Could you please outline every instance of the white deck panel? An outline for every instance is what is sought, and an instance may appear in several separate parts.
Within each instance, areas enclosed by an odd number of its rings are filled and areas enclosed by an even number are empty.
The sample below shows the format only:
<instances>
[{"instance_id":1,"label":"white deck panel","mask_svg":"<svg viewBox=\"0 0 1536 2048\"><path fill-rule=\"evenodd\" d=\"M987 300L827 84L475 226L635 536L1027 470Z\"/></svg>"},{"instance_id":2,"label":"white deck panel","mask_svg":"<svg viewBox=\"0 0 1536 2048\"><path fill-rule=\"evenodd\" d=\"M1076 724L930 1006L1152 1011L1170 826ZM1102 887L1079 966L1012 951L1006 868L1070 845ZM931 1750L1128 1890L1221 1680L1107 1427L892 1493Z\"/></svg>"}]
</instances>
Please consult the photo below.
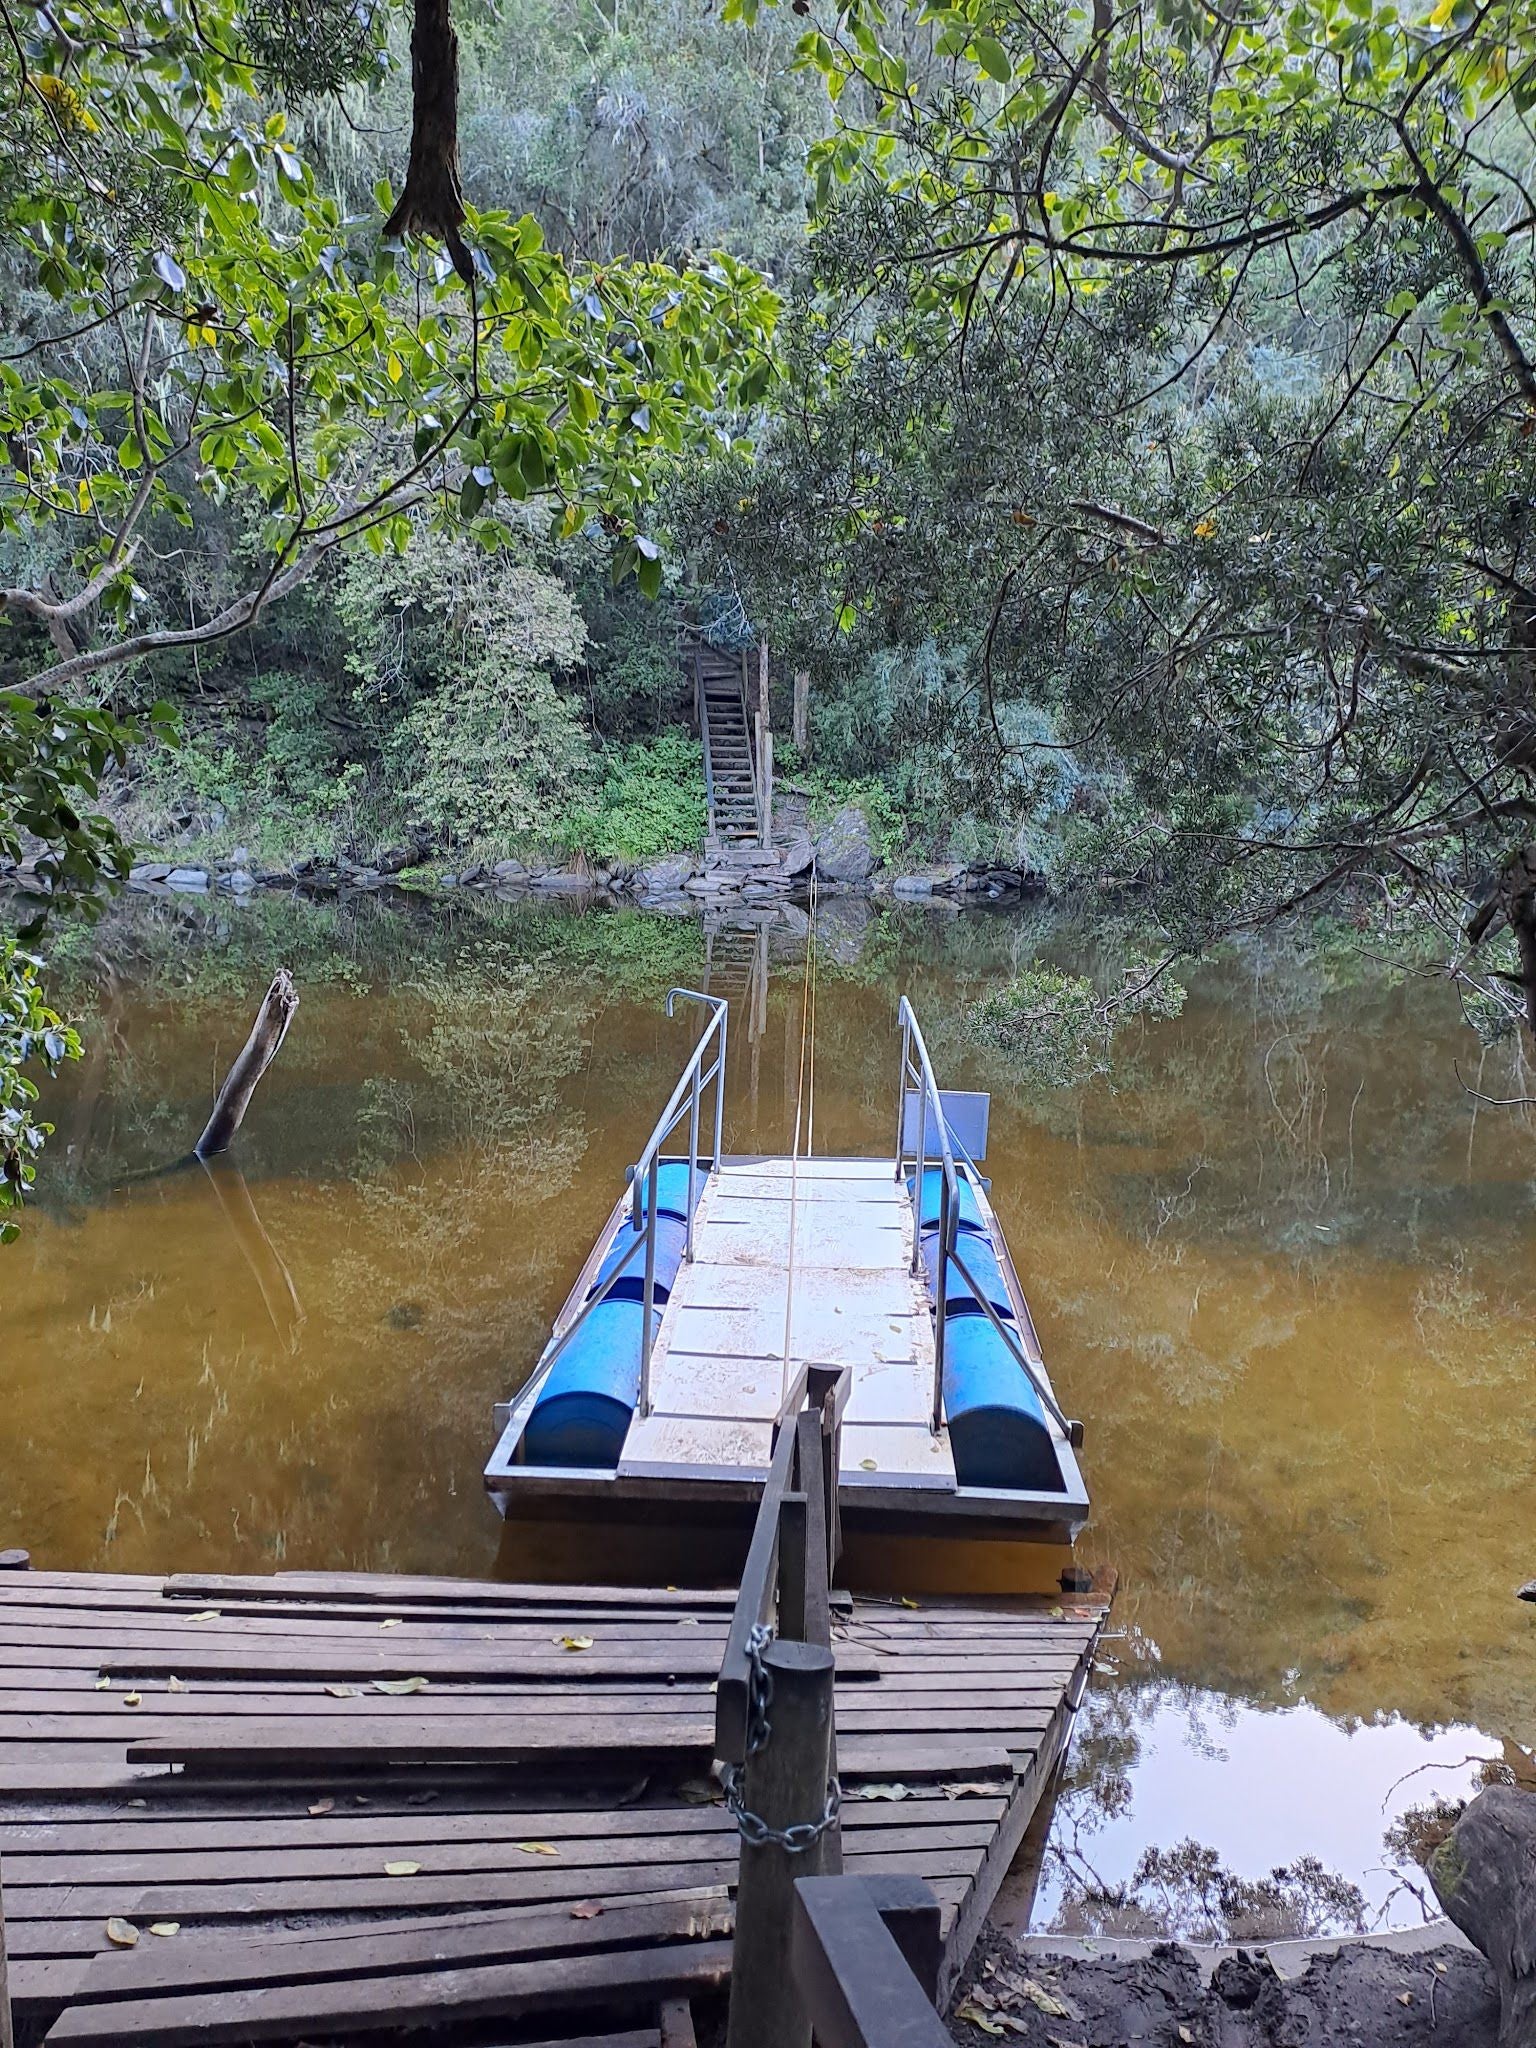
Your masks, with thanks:
<instances>
[{"instance_id":1,"label":"white deck panel","mask_svg":"<svg viewBox=\"0 0 1536 2048\"><path fill-rule=\"evenodd\" d=\"M848 1364L854 1372L844 1430L843 1475L846 1482L955 1489L947 1432L931 1432L935 1342L924 1280L911 1274L912 1205L891 1160L757 1159L727 1163L708 1185L696 1218L694 1254L672 1289L651 1363L651 1414L632 1423L619 1466L620 1474L663 1473L686 1467L750 1473L765 1469L785 1383L806 1363Z\"/></svg>"}]
</instances>

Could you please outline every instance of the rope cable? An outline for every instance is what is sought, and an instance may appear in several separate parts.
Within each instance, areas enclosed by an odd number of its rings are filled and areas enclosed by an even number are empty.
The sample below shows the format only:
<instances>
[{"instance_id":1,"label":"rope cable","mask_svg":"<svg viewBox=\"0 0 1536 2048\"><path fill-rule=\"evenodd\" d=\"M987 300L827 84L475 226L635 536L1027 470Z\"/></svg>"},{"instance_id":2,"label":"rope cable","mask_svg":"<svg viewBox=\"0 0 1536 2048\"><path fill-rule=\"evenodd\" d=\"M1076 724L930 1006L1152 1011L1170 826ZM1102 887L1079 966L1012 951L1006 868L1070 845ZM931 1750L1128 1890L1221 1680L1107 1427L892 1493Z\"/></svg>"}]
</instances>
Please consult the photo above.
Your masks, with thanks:
<instances>
[{"instance_id":1,"label":"rope cable","mask_svg":"<svg viewBox=\"0 0 1536 2048\"><path fill-rule=\"evenodd\" d=\"M794 1297L798 1201L798 1170L803 1132L806 1140L806 1156L810 1156L813 1133L814 1107L815 937L817 885L813 867L802 984L802 1013L795 1110L791 1156L789 1231L786 1268L786 1291L781 1380L781 1405L788 1396Z\"/></svg>"}]
</instances>

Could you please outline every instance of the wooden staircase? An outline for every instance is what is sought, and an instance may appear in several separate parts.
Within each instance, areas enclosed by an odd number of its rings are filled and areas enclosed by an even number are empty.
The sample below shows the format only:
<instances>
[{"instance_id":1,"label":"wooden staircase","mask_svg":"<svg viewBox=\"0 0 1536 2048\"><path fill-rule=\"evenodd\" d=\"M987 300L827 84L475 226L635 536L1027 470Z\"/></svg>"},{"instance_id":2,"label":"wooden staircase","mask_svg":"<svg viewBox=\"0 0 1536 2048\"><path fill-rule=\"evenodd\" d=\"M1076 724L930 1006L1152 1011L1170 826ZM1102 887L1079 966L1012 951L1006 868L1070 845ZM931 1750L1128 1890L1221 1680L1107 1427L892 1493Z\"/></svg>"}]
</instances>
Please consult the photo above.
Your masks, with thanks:
<instances>
[{"instance_id":1,"label":"wooden staircase","mask_svg":"<svg viewBox=\"0 0 1536 2048\"><path fill-rule=\"evenodd\" d=\"M721 848L760 843L762 825L760 790L754 738L748 714L743 660L739 653L726 653L699 641L691 650L697 709L704 750L709 806L709 839Z\"/></svg>"}]
</instances>

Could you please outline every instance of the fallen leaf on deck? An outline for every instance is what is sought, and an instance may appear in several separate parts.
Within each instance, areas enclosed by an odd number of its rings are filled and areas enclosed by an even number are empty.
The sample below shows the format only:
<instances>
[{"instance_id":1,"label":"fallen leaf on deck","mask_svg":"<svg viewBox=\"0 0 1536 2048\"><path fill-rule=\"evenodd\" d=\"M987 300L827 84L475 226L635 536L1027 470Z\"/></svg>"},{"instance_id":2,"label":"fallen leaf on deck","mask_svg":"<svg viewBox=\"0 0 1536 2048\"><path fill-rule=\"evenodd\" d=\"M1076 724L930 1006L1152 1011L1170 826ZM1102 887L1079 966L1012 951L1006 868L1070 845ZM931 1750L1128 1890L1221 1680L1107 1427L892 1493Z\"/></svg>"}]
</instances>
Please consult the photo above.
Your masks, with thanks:
<instances>
[{"instance_id":1,"label":"fallen leaf on deck","mask_svg":"<svg viewBox=\"0 0 1536 2048\"><path fill-rule=\"evenodd\" d=\"M358 1687L347 1684L327 1684L324 1689L328 1695L339 1699L360 1697L360 1691Z\"/></svg>"},{"instance_id":2,"label":"fallen leaf on deck","mask_svg":"<svg viewBox=\"0 0 1536 2048\"><path fill-rule=\"evenodd\" d=\"M589 1650L594 1647L594 1639L587 1635L564 1635L551 1639L555 1644L569 1652L577 1652Z\"/></svg>"},{"instance_id":3,"label":"fallen leaf on deck","mask_svg":"<svg viewBox=\"0 0 1536 2048\"><path fill-rule=\"evenodd\" d=\"M910 1788L902 1782L870 1783L844 1794L845 1797L871 1800L901 1801L911 1796Z\"/></svg>"},{"instance_id":4,"label":"fallen leaf on deck","mask_svg":"<svg viewBox=\"0 0 1536 2048\"><path fill-rule=\"evenodd\" d=\"M383 1867L385 1874L396 1877L411 1876L420 1872L422 1866L418 1861L405 1860L387 1861Z\"/></svg>"},{"instance_id":5,"label":"fallen leaf on deck","mask_svg":"<svg viewBox=\"0 0 1536 2048\"><path fill-rule=\"evenodd\" d=\"M309 1805L308 1812L311 1816L320 1816L334 1811L335 1805L335 1798L323 1798Z\"/></svg>"},{"instance_id":6,"label":"fallen leaf on deck","mask_svg":"<svg viewBox=\"0 0 1536 2048\"><path fill-rule=\"evenodd\" d=\"M967 2022L993 2036L1000 2036L1003 2032L1003 2028L985 2014L973 2003L967 2003L959 2006L956 2017Z\"/></svg>"},{"instance_id":7,"label":"fallen leaf on deck","mask_svg":"<svg viewBox=\"0 0 1536 2048\"><path fill-rule=\"evenodd\" d=\"M176 1921L162 1921L150 1924L149 1931L152 1935L163 1938L170 1938L180 1931L180 1923Z\"/></svg>"},{"instance_id":8,"label":"fallen leaf on deck","mask_svg":"<svg viewBox=\"0 0 1536 2048\"><path fill-rule=\"evenodd\" d=\"M132 1798L125 1803L131 1808L147 1808L148 1803L146 1799L142 1798Z\"/></svg>"},{"instance_id":9,"label":"fallen leaf on deck","mask_svg":"<svg viewBox=\"0 0 1536 2048\"><path fill-rule=\"evenodd\" d=\"M353 1794L353 1804L360 1806L366 1806L372 1803L370 1796L359 1793Z\"/></svg>"},{"instance_id":10,"label":"fallen leaf on deck","mask_svg":"<svg viewBox=\"0 0 1536 2048\"><path fill-rule=\"evenodd\" d=\"M187 1687L178 1677L170 1676L167 1681L167 1691L173 1693L181 1693L186 1691Z\"/></svg>"},{"instance_id":11,"label":"fallen leaf on deck","mask_svg":"<svg viewBox=\"0 0 1536 2048\"><path fill-rule=\"evenodd\" d=\"M690 1614L678 1618L677 1626L695 1626L699 1625L699 1617Z\"/></svg>"},{"instance_id":12,"label":"fallen leaf on deck","mask_svg":"<svg viewBox=\"0 0 1536 2048\"><path fill-rule=\"evenodd\" d=\"M436 1788L407 1794L406 1803L413 1806L421 1806L437 1800L441 1795Z\"/></svg>"},{"instance_id":13,"label":"fallen leaf on deck","mask_svg":"<svg viewBox=\"0 0 1536 2048\"><path fill-rule=\"evenodd\" d=\"M372 1680L373 1688L378 1692L396 1696L413 1694L425 1690L430 1682L423 1676L414 1676L401 1680Z\"/></svg>"},{"instance_id":14,"label":"fallen leaf on deck","mask_svg":"<svg viewBox=\"0 0 1536 2048\"><path fill-rule=\"evenodd\" d=\"M401 1618L389 1618L379 1623L379 1629L384 1630L389 1629L403 1625Z\"/></svg>"},{"instance_id":15,"label":"fallen leaf on deck","mask_svg":"<svg viewBox=\"0 0 1536 2048\"><path fill-rule=\"evenodd\" d=\"M1436 1962L1433 1966L1436 1973L1442 1975L1447 1974L1448 1966L1442 1962Z\"/></svg>"},{"instance_id":16,"label":"fallen leaf on deck","mask_svg":"<svg viewBox=\"0 0 1536 2048\"><path fill-rule=\"evenodd\" d=\"M125 1707L136 1708L141 1705L141 1695L136 1691L130 1691L123 1696L123 1703Z\"/></svg>"},{"instance_id":17,"label":"fallen leaf on deck","mask_svg":"<svg viewBox=\"0 0 1536 2048\"><path fill-rule=\"evenodd\" d=\"M109 1677L103 1676L96 1681L93 1689L100 1690L106 1690L110 1689L111 1681Z\"/></svg>"},{"instance_id":18,"label":"fallen leaf on deck","mask_svg":"<svg viewBox=\"0 0 1536 2048\"><path fill-rule=\"evenodd\" d=\"M192 1621L200 1623L216 1620L220 1618L219 1610L203 1610L189 1617Z\"/></svg>"},{"instance_id":19,"label":"fallen leaf on deck","mask_svg":"<svg viewBox=\"0 0 1536 2048\"><path fill-rule=\"evenodd\" d=\"M906 1609L919 1610L920 1603L914 1599L906 1596L900 1596L899 1601L899 1605Z\"/></svg>"},{"instance_id":20,"label":"fallen leaf on deck","mask_svg":"<svg viewBox=\"0 0 1536 2048\"><path fill-rule=\"evenodd\" d=\"M114 1945L120 1947L134 1947L139 1939L138 1929L131 1923L121 1918L114 1917L107 1920L105 1927L106 1938Z\"/></svg>"},{"instance_id":21,"label":"fallen leaf on deck","mask_svg":"<svg viewBox=\"0 0 1536 2048\"><path fill-rule=\"evenodd\" d=\"M874 1471L878 1469L877 1463L875 1459L866 1457L860 1461L861 1470Z\"/></svg>"},{"instance_id":22,"label":"fallen leaf on deck","mask_svg":"<svg viewBox=\"0 0 1536 2048\"><path fill-rule=\"evenodd\" d=\"M1077 2017L1070 2005L1048 1991L1033 1979L1025 1978L1022 1985L1022 1990L1042 2013L1050 2017Z\"/></svg>"},{"instance_id":23,"label":"fallen leaf on deck","mask_svg":"<svg viewBox=\"0 0 1536 2048\"><path fill-rule=\"evenodd\" d=\"M1065 1611L1062 1606L1056 1605L1049 1609L1049 1618L1056 1620L1060 1620L1065 1619Z\"/></svg>"},{"instance_id":24,"label":"fallen leaf on deck","mask_svg":"<svg viewBox=\"0 0 1536 2048\"><path fill-rule=\"evenodd\" d=\"M1412 1993L1405 1991L1397 1994L1397 2001L1401 2006L1409 2007L1414 2003Z\"/></svg>"},{"instance_id":25,"label":"fallen leaf on deck","mask_svg":"<svg viewBox=\"0 0 1536 2048\"><path fill-rule=\"evenodd\" d=\"M945 1783L941 1788L944 1797L951 1799L974 1796L997 1796L1002 1789L999 1783L995 1782L976 1781Z\"/></svg>"},{"instance_id":26,"label":"fallen leaf on deck","mask_svg":"<svg viewBox=\"0 0 1536 2048\"><path fill-rule=\"evenodd\" d=\"M1196 2038L1193 2031L1181 2023L1177 2030L1180 2041L1187 2044L1193 2044Z\"/></svg>"},{"instance_id":27,"label":"fallen leaf on deck","mask_svg":"<svg viewBox=\"0 0 1536 2048\"><path fill-rule=\"evenodd\" d=\"M523 1841L512 1845L521 1852L552 1857L558 1857L560 1851L553 1845L548 1843L531 1841Z\"/></svg>"},{"instance_id":28,"label":"fallen leaf on deck","mask_svg":"<svg viewBox=\"0 0 1536 2048\"><path fill-rule=\"evenodd\" d=\"M570 1917L578 1919L591 1919L600 1916L604 1910L603 1904L598 1901L589 1900L574 1904L570 1910Z\"/></svg>"},{"instance_id":29,"label":"fallen leaf on deck","mask_svg":"<svg viewBox=\"0 0 1536 2048\"><path fill-rule=\"evenodd\" d=\"M683 1783L678 1789L678 1797L687 1805L698 1805L720 1803L723 1796L718 1786L706 1780L693 1780Z\"/></svg>"}]
</instances>

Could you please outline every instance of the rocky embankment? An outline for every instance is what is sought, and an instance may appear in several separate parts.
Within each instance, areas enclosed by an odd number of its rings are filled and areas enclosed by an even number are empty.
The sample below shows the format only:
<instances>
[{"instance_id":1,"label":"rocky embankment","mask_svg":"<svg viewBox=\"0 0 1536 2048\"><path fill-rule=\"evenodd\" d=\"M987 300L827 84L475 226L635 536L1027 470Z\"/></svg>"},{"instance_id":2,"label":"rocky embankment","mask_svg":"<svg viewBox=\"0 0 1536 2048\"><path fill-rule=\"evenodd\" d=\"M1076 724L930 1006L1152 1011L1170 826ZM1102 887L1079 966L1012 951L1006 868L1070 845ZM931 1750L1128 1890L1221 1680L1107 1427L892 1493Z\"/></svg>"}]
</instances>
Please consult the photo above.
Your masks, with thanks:
<instances>
[{"instance_id":1,"label":"rocky embankment","mask_svg":"<svg viewBox=\"0 0 1536 2048\"><path fill-rule=\"evenodd\" d=\"M748 907L804 899L814 885L820 893L889 894L906 900L948 903L1000 901L1044 892L1044 879L1026 870L984 862L894 866L879 859L867 820L858 808L850 805L821 823L792 815L769 848L734 846L670 854L642 863L507 858L457 866L434 859L422 842L362 854L303 858L284 866L263 865L242 846L213 861L142 860L132 869L131 886L151 892L225 893L238 898L271 888L327 895L408 887L417 892L480 890L504 896L595 896L669 910L736 902Z\"/></svg>"}]
</instances>

